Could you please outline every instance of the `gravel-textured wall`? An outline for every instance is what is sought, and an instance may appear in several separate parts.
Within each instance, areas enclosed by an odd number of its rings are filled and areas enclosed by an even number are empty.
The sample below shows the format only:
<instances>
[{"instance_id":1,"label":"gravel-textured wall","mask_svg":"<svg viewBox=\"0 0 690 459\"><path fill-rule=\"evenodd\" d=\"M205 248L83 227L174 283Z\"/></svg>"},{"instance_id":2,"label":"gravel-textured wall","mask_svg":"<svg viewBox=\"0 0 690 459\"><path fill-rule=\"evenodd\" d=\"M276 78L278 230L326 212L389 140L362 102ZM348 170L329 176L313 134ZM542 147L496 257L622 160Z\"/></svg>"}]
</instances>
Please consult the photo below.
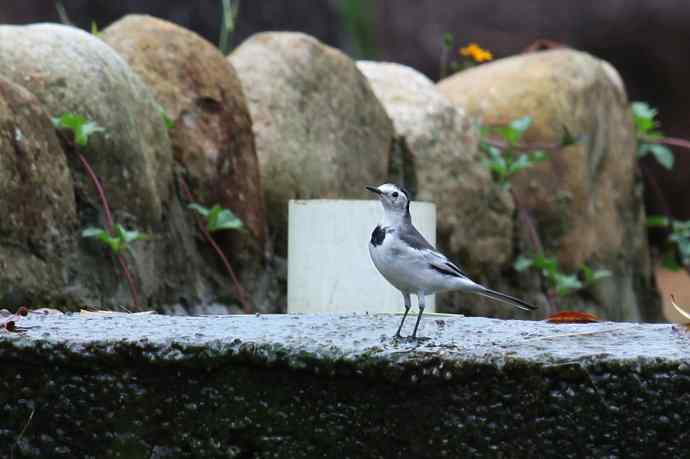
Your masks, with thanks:
<instances>
[{"instance_id":1,"label":"gravel-textured wall","mask_svg":"<svg viewBox=\"0 0 690 459\"><path fill-rule=\"evenodd\" d=\"M672 326L611 323L584 325L552 325L536 322L438 316L426 316L420 332L431 339L417 344L390 340L400 316L380 315L263 316L219 316L215 317L31 315L17 323L30 328L22 335L0 331L0 457L115 457L138 458L191 457L281 458L452 457L689 457L690 376L689 337Z\"/></svg>"}]
</instances>

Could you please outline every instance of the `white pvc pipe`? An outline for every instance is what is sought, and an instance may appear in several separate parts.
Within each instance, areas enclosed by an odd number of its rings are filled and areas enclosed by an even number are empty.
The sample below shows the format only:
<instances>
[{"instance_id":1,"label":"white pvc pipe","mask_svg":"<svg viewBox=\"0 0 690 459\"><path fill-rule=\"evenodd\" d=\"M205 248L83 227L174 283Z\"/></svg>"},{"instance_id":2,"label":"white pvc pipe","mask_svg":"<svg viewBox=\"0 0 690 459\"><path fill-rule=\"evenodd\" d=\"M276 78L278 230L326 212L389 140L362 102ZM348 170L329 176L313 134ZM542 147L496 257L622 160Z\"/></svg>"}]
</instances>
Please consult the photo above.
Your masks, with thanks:
<instances>
[{"instance_id":1,"label":"white pvc pipe","mask_svg":"<svg viewBox=\"0 0 690 459\"><path fill-rule=\"evenodd\" d=\"M379 201L349 200L289 200L288 240L288 313L341 312L403 312L403 298L400 292L389 284L375 268L369 256L368 245L374 227L381 221L383 210ZM433 246L436 240L436 215L434 203L411 202L412 222ZM427 299L427 311L435 311L435 297L430 295ZM413 294L413 309L416 310L416 299Z\"/></svg>"}]
</instances>

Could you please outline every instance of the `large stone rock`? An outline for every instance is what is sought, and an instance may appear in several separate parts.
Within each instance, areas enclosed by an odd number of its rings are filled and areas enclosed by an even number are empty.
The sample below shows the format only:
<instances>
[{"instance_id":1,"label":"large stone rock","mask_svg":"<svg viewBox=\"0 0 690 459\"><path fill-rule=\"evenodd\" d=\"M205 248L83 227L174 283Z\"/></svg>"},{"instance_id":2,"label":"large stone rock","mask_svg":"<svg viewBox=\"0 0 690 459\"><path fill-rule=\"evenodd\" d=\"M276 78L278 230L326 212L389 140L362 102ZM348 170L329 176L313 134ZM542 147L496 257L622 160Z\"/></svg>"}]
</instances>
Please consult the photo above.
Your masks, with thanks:
<instances>
[{"instance_id":1,"label":"large stone rock","mask_svg":"<svg viewBox=\"0 0 690 459\"><path fill-rule=\"evenodd\" d=\"M460 458L687 457L690 364L687 335L668 324L607 323L570 325L460 317L425 317L419 328L427 342L396 341L391 338L400 316L336 314L226 317L188 317L117 315L106 317L30 314L16 325L30 327L23 335L0 332L0 442L5 457L39 458L54 457L203 458Z\"/></svg>"},{"instance_id":2,"label":"large stone rock","mask_svg":"<svg viewBox=\"0 0 690 459\"><path fill-rule=\"evenodd\" d=\"M92 135L87 146L83 150L105 187L116 216L121 223L136 222L140 229L149 229L162 220L162 201L166 200L170 191L172 164L169 140L156 103L149 90L115 51L98 38L76 28L53 24L40 24L27 26L0 26L0 74L24 86L37 96L51 116L55 117L70 112L82 115L106 129L105 134ZM80 198L96 209L101 208L97 195L78 161L72 156L74 176Z\"/></svg>"},{"instance_id":3,"label":"large stone rock","mask_svg":"<svg viewBox=\"0 0 690 459\"><path fill-rule=\"evenodd\" d=\"M354 62L341 52L302 33L258 33L240 45L229 57L239 76L249 103L267 206L269 225L275 235L278 251L284 253L286 244L287 202L293 198L359 198L368 197L363 187L368 184L385 182L388 173L389 155L394 134L391 122L362 74L358 71Z\"/></svg>"},{"instance_id":4,"label":"large stone rock","mask_svg":"<svg viewBox=\"0 0 690 459\"><path fill-rule=\"evenodd\" d=\"M478 145L479 133L473 121L467 117L462 109L454 106L446 96L442 95L428 78L411 68L393 63L358 62L359 69L365 74L393 122L397 135L403 137L412 157L411 164L404 169L413 169L412 187L416 192L416 199L434 202L437 206L439 246L475 277L481 277L487 270L506 265L513 259L513 205L511 196L494 183L487 169L482 165Z\"/></svg>"},{"instance_id":5,"label":"large stone rock","mask_svg":"<svg viewBox=\"0 0 690 459\"><path fill-rule=\"evenodd\" d=\"M592 292L602 307L600 314L613 319L655 319L659 317L654 298L645 228L645 217L639 184L636 180L635 134L625 93L617 73L610 65L587 54L570 50L555 50L504 59L459 73L440 82L438 88L455 103L486 124L505 123L528 114L535 121L526 134L525 141L558 144L565 130L582 138L580 142L552 154L550 159L514 177L513 186L518 202L535 217L546 251L557 255L564 270L574 270L584 262L613 271L613 276L597 283ZM523 244L523 253L529 249Z\"/></svg>"},{"instance_id":6,"label":"large stone rock","mask_svg":"<svg viewBox=\"0 0 690 459\"><path fill-rule=\"evenodd\" d=\"M0 77L0 304L14 307L34 301L39 304L64 303L64 257L76 247L74 236L78 220L70 173L65 154L56 135L50 119L38 100L24 88Z\"/></svg>"},{"instance_id":7,"label":"large stone rock","mask_svg":"<svg viewBox=\"0 0 690 459\"><path fill-rule=\"evenodd\" d=\"M149 233L153 237L131 245L131 251L125 254L144 308L180 304L194 312L226 295L227 278L201 255L194 239L196 230L190 214L172 191L172 150L159 108L150 90L115 51L98 38L77 29L55 25L38 25L22 27L0 26L0 73L27 86L43 104L50 116L58 116L65 112L75 112L95 121L108 132L92 135L86 148L76 148L69 142L63 142L72 179L66 199L76 200L77 223L65 230L61 219L75 219L64 203L55 212L46 204L46 219L55 214L55 223L46 228L68 231L75 243L64 257L64 271L54 270L42 277L47 289L65 283L64 290L72 300L70 306L88 305L100 308L111 308L132 304L132 298L124 278L109 251L94 241L80 238L80 230L88 226L105 226L102 207L94 186L77 157L79 152L84 153L102 181L117 223ZM12 267L13 277L40 275L40 269L34 269L30 257L15 256L19 267ZM26 289L26 303L40 304L42 291L39 287ZM38 175L35 183L56 181L62 173L58 166L51 169L50 180ZM52 158L35 166L40 173L45 171L43 164L52 165L58 160ZM19 221L21 232L31 231L30 221ZM47 145L46 150L57 156L60 149ZM19 199L15 191L9 190L12 201ZM31 138L35 124L25 124L33 130L24 136ZM44 126L38 125L36 135L42 135ZM10 207L21 205L19 201L10 203ZM51 198L60 200L57 191Z\"/></svg>"},{"instance_id":8,"label":"large stone rock","mask_svg":"<svg viewBox=\"0 0 690 459\"><path fill-rule=\"evenodd\" d=\"M174 124L170 133L175 159L184 167L190 186L200 201L207 205L219 204L233 210L242 220L262 248L265 236L264 203L250 117L241 84L233 68L215 46L196 34L172 23L148 16L131 15L123 18L102 31L101 38L123 56L133 70L148 84Z\"/></svg>"}]
</instances>

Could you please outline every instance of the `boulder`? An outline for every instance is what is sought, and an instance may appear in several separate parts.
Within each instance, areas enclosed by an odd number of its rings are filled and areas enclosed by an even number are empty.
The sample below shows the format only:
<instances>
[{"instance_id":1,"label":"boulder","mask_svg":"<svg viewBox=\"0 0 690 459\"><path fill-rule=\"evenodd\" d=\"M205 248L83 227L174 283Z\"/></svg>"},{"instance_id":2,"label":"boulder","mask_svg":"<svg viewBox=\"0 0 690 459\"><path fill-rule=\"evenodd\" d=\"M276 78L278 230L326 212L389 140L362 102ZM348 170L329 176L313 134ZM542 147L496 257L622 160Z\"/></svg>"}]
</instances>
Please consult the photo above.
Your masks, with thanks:
<instances>
[{"instance_id":1,"label":"boulder","mask_svg":"<svg viewBox=\"0 0 690 459\"><path fill-rule=\"evenodd\" d=\"M216 47L195 33L169 22L149 16L130 15L112 24L102 32L101 38L119 53L152 90L174 125L169 131L176 161L184 168L190 187L199 201L209 206L217 203L232 210L242 219L254 239L263 247L265 236L264 202L249 112L241 84L233 68Z\"/></svg>"},{"instance_id":2,"label":"boulder","mask_svg":"<svg viewBox=\"0 0 690 459\"><path fill-rule=\"evenodd\" d=\"M78 221L74 194L66 157L49 117L36 97L23 87L0 77L0 216L0 304L14 308L33 300L42 304L64 303L64 257L76 247L74 235Z\"/></svg>"},{"instance_id":3,"label":"boulder","mask_svg":"<svg viewBox=\"0 0 690 459\"><path fill-rule=\"evenodd\" d=\"M60 184L64 191L54 192L46 184L57 183L62 173L56 162L60 153L59 143L44 145L44 150L54 155L36 162L34 174L49 171L50 175L36 177L34 181L47 189L52 200L65 201L56 209L45 203L46 224L40 225L54 234L66 231L75 243L65 252L63 270L53 269L45 276L26 252L13 255L13 261L27 276L26 302L40 305L42 289L54 289L65 283L64 291L71 297L70 306L88 305L100 308L112 308L133 303L126 283L108 250L94 241L82 239L79 232L87 226L106 227L100 199L77 154L82 152L102 182L116 222L151 234L148 240L133 244L125 255L141 298L140 308L180 304L195 312L194 306L215 302L228 283L224 276L201 256L194 240L196 232L193 219L172 192L172 154L168 134L151 91L118 54L100 39L74 28L57 25L19 26L0 26L0 74L27 87L42 103L49 115L58 116L66 112L78 113L98 123L107 132L92 135L86 147L76 147L69 141L62 142L73 181ZM45 136L46 127L36 119L27 125L26 138L36 135ZM2 201L10 201L9 207L22 205L16 190L9 190L10 200L2 193ZM31 231L31 221L19 221L21 234ZM33 275L43 283L30 281Z\"/></svg>"},{"instance_id":4,"label":"boulder","mask_svg":"<svg viewBox=\"0 0 690 459\"><path fill-rule=\"evenodd\" d=\"M439 246L452 258L462 264L466 271L480 278L487 270L510 263L513 252L513 203L510 194L495 184L486 168L482 165L478 145L479 132L474 123L461 109L453 105L426 76L408 67L394 63L358 62L358 67L368 79L375 93L386 109L394 124L396 135L403 138L411 156L411 163L406 169L413 169L413 177L407 179L418 200L434 202L437 208Z\"/></svg>"},{"instance_id":5,"label":"boulder","mask_svg":"<svg viewBox=\"0 0 690 459\"><path fill-rule=\"evenodd\" d=\"M358 70L354 62L343 53L301 33L272 32L254 35L239 46L229 57L241 81L249 103L266 200L269 226L276 239L276 249L283 255L286 250L287 201L294 198L368 198L364 185L383 183L387 178L390 152L394 135L392 124L365 78Z\"/></svg>"},{"instance_id":6,"label":"boulder","mask_svg":"<svg viewBox=\"0 0 690 459\"><path fill-rule=\"evenodd\" d=\"M572 271L583 263L611 270L613 275L596 283L591 292L601 307L598 312L603 316L617 320L657 319L659 312L653 300L655 296L645 230L645 213L642 204L641 188L636 176L635 134L626 96L619 77L610 65L585 53L563 49L511 57L476 67L440 81L437 88L457 105L486 124L503 124L528 114L534 120L524 139L526 143L558 144L566 131L581 140L576 144L562 148L550 154L550 159L518 174L512 182L518 204L534 216L546 253L557 255L563 270ZM523 242L522 253L531 251Z\"/></svg>"},{"instance_id":7,"label":"boulder","mask_svg":"<svg viewBox=\"0 0 690 459\"><path fill-rule=\"evenodd\" d=\"M162 220L162 201L167 200L170 189L172 165L169 140L158 107L146 85L130 70L127 64L116 52L97 37L76 28L54 24L39 24L27 26L0 26L0 74L24 86L36 95L51 116L56 117L70 111L96 122L106 130L104 134L93 134L83 151L104 185L117 220L123 223L136 222L140 229L149 229ZM100 209L101 205L91 183L74 155L69 155L79 198L95 209Z\"/></svg>"}]
</instances>

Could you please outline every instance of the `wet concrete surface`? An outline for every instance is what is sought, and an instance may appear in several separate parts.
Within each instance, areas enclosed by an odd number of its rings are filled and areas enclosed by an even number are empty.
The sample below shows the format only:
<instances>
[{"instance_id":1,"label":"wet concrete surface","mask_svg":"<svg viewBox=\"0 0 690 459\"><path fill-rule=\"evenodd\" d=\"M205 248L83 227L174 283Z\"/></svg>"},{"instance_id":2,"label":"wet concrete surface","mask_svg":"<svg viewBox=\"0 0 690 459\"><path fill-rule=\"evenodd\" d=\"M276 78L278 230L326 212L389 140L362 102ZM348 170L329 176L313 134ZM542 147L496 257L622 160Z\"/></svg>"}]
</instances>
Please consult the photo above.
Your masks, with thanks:
<instances>
[{"instance_id":1,"label":"wet concrete surface","mask_svg":"<svg viewBox=\"0 0 690 459\"><path fill-rule=\"evenodd\" d=\"M690 335L669 324L604 323L567 325L434 315L424 317L419 334L430 339L418 342L391 339L401 316L353 314L182 317L153 315L80 316L31 314L16 324L28 328L24 334L0 333L0 449L13 444L15 457L450 457L644 457L659 450L668 457L690 457Z\"/></svg>"}]
</instances>

